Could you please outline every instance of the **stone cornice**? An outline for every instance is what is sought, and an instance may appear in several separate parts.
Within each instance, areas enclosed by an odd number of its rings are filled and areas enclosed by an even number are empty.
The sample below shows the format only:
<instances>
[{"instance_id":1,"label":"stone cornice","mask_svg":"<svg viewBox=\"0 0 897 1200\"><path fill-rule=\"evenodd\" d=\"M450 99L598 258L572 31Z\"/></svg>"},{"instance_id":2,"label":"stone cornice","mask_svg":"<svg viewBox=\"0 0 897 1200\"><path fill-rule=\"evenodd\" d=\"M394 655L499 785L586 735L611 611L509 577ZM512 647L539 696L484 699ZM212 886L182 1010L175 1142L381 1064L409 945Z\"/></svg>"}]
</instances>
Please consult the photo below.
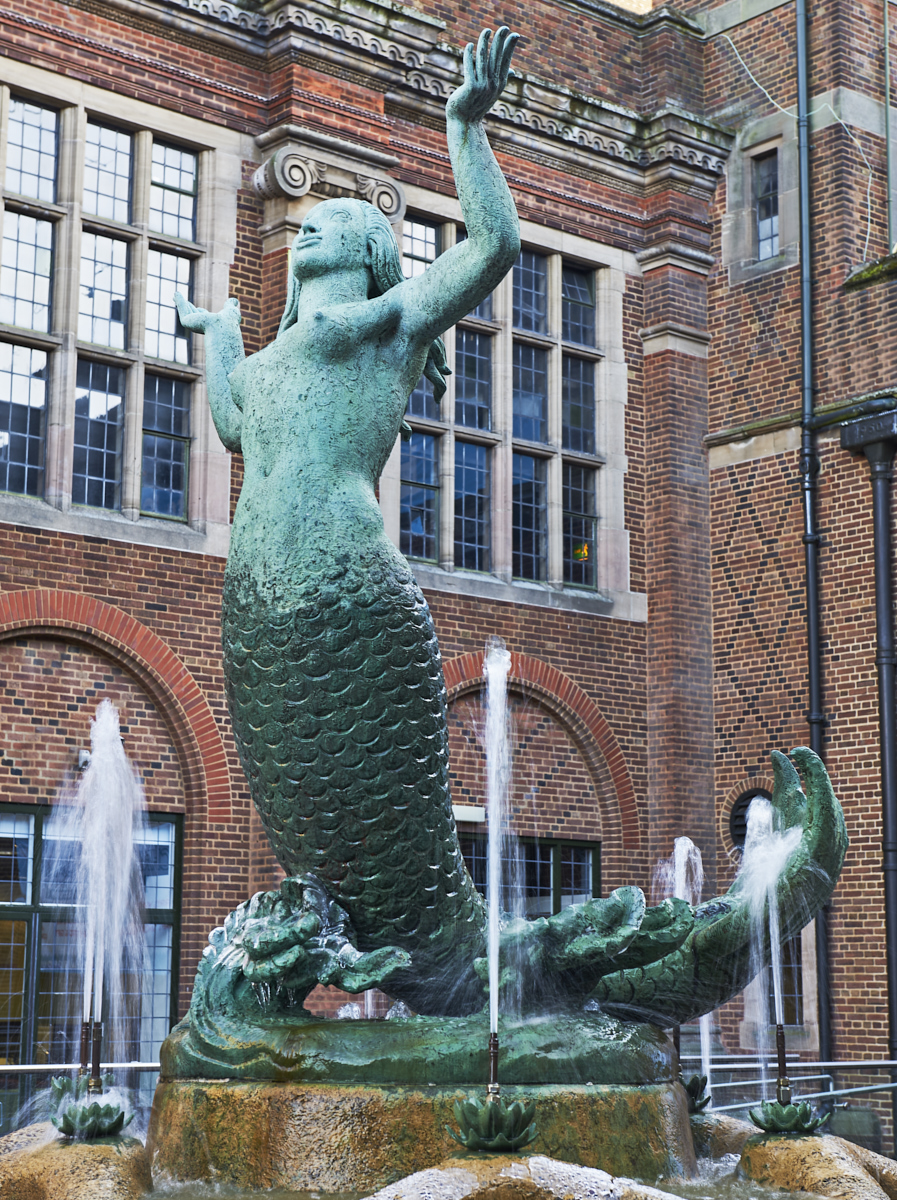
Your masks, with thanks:
<instances>
[{"instance_id":1,"label":"stone cornice","mask_svg":"<svg viewBox=\"0 0 897 1200\"><path fill-rule=\"evenodd\" d=\"M76 4L122 14L131 24L157 23L187 41L206 38L221 46L221 54L250 60L264 72L285 61L307 62L330 74L362 80L386 94L392 114L406 110L410 120L432 127L444 121L444 101L461 78L461 50L443 41L445 23L391 0L274 0L252 10L227 0L72 0ZM590 178L608 177L632 193L666 187L706 194L714 189L734 138L725 129L696 115L669 107L646 118L630 108L524 74L516 74L488 120L496 144L530 159L536 154L559 169ZM672 23L699 37L700 28L672 9L660 8L640 16L599 0L563 0L564 4L645 33Z\"/></svg>"}]
</instances>

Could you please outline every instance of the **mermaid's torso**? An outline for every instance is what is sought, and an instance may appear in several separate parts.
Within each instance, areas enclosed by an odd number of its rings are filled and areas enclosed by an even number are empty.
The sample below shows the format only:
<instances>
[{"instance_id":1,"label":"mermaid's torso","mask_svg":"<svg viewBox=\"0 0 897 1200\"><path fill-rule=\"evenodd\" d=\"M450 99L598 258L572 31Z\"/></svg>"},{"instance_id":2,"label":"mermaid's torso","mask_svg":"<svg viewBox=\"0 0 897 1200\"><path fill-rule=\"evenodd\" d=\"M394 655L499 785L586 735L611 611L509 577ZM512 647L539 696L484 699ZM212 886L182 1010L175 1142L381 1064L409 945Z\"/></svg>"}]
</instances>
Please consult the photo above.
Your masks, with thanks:
<instances>
[{"instance_id":1,"label":"mermaid's torso","mask_svg":"<svg viewBox=\"0 0 897 1200\"><path fill-rule=\"evenodd\" d=\"M314 873L350 915L361 949L393 944L446 965L464 943L481 941L482 905L461 859L449 796L444 684L439 649L428 607L402 555L386 537L371 478L389 452L404 405L400 395L385 404L382 423L352 412L352 403L309 405L298 388L295 402L265 407L266 398L284 394L280 364L259 356L244 406L244 483L235 518L223 596L223 634L229 703L237 741L254 800L280 862L290 875Z\"/></svg>"}]
</instances>

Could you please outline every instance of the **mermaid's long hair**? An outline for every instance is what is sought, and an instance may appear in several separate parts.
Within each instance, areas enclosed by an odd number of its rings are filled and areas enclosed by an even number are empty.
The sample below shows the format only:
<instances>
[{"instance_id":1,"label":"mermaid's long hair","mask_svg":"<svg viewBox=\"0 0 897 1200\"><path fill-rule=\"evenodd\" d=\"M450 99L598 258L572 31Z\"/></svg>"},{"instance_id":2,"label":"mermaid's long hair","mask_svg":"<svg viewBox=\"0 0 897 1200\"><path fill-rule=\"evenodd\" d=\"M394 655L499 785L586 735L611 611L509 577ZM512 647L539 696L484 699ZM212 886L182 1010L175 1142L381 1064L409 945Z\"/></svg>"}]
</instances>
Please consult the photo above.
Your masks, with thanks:
<instances>
[{"instance_id":1,"label":"mermaid's long hair","mask_svg":"<svg viewBox=\"0 0 897 1200\"><path fill-rule=\"evenodd\" d=\"M393 229L380 210L368 201L350 201L362 207L364 216L366 241L371 257L371 265L374 287L370 298L383 294L404 281L398 244ZM442 337L437 337L431 344L423 374L433 384L436 402L440 401L446 392L445 376L451 373L447 363L445 347ZM292 269L292 254L291 250L286 306L277 334L282 333L296 323L301 284Z\"/></svg>"}]
</instances>

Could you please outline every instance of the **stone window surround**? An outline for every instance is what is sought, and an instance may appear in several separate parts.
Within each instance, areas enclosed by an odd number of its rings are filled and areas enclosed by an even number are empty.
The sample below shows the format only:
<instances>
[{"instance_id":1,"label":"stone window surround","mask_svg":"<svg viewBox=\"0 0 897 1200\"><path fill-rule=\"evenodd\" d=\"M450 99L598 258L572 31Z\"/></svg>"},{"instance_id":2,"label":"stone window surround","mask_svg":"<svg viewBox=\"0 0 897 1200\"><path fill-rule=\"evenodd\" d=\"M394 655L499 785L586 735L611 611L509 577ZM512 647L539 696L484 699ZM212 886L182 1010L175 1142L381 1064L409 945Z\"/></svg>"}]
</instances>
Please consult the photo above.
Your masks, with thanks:
<instances>
[{"instance_id":1,"label":"stone window surround","mask_svg":"<svg viewBox=\"0 0 897 1200\"><path fill-rule=\"evenodd\" d=\"M153 244L188 254L194 260L193 297L197 304L215 311L223 305L229 293L229 270L235 254L237 192L242 182L242 161L256 157L251 137L9 60L0 89L0 169L5 161L5 134L10 93L59 111L58 203L26 205L39 217L45 209L56 225L53 278L77 272L80 253L80 181L84 125L88 117L135 133L134 193L148 189L148 179L137 178L137 172L148 173L148 148L151 136L198 153L199 169L195 244L151 233ZM187 524L138 515L142 434L142 371L130 370L125 421L122 512L71 506L71 434L74 417L74 390L66 384L77 356L74 315L65 311L64 300L54 319L55 334L43 335L3 326L2 339L46 349L56 361L52 364L48 401L44 499L0 492L0 521L202 553L226 556L229 539L230 458L214 430L205 396L203 338L195 338L190 368L162 366L162 373L190 379L193 391L189 510ZM84 347L90 358L131 368L142 360L141 350L111 351ZM131 238L136 234L145 246L148 229L137 221L126 227L90 217L91 224ZM143 301L136 293L144 284L135 270L131 309Z\"/></svg>"},{"instance_id":2,"label":"stone window surround","mask_svg":"<svg viewBox=\"0 0 897 1200\"><path fill-rule=\"evenodd\" d=\"M798 160L796 124L792 115L778 112L745 125L739 132L736 144L726 164L727 196L726 211L722 223L721 263L728 271L730 286L745 282L771 272L788 268L799 263L799 233ZM756 158L773 150L778 150L779 194L779 255L760 261L757 256L756 233L756 210L753 163Z\"/></svg>"}]
</instances>

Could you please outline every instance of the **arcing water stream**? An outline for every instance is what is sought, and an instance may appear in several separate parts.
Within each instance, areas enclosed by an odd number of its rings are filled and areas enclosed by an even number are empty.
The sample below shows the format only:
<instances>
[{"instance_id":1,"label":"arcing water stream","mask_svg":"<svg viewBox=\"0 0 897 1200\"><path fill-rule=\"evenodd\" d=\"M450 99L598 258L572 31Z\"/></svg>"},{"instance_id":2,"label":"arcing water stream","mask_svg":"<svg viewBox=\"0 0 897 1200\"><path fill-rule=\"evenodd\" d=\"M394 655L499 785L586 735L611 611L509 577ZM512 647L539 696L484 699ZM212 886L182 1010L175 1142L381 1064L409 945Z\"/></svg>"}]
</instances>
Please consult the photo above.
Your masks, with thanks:
<instances>
[{"instance_id":1,"label":"arcing water stream","mask_svg":"<svg viewBox=\"0 0 897 1200\"><path fill-rule=\"evenodd\" d=\"M147 971L147 948L141 913L144 899L143 879L134 845L144 825L145 802L141 784L123 749L117 709L106 699L99 706L91 728L91 758L79 781L73 803L56 805L47 833L47 844L54 849L46 854L44 868L48 895L71 897L79 917L69 972L81 984L83 1020L105 1021L105 1057L120 1060L137 1057L131 1049L140 1015L141 983Z\"/></svg>"},{"instance_id":2,"label":"arcing water stream","mask_svg":"<svg viewBox=\"0 0 897 1200\"><path fill-rule=\"evenodd\" d=\"M689 837L684 836L675 839L673 853L670 859L661 860L655 869L653 890L658 898L672 896L685 901L695 907L700 904L704 880L704 874L701 852ZM709 1095L712 1065L711 1024L713 1014L704 1014L699 1020L701 1059L701 1074L707 1079L707 1090Z\"/></svg>"},{"instance_id":3,"label":"arcing water stream","mask_svg":"<svg viewBox=\"0 0 897 1200\"><path fill-rule=\"evenodd\" d=\"M799 825L783 832L774 828L775 811L769 801L762 797L755 797L748 810L746 839L738 879L749 904L753 928L752 953L754 976L765 975L765 941L769 936L776 1024L784 1025L782 955L777 890L778 881L789 859L801 840L802 830ZM762 1099L768 1099L768 1083L766 1063L772 1048L767 1044L757 1047L761 1063ZM765 1010L768 988L762 987L761 1010L757 1024L762 1036L766 1039L769 1024Z\"/></svg>"}]
</instances>

